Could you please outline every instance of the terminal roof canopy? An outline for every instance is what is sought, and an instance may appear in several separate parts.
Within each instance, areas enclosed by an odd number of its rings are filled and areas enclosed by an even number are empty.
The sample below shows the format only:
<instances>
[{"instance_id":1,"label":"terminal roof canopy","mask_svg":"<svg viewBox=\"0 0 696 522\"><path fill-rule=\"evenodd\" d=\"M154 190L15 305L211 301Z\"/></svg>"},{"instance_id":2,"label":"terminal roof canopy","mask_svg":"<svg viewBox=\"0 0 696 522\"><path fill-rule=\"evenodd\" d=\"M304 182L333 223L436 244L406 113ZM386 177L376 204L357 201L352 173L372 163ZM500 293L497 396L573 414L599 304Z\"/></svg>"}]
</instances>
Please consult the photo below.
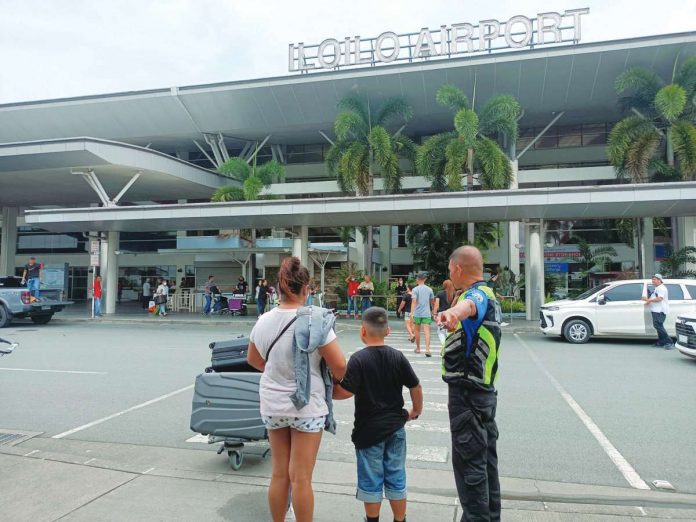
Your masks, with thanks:
<instances>
[{"instance_id":1,"label":"terminal roof canopy","mask_svg":"<svg viewBox=\"0 0 696 522\"><path fill-rule=\"evenodd\" d=\"M312 226L400 225L407 224L516 221L528 219L545 219L560 220L602 218L664 217L693 215L696 204L696 182L678 182L674 183L609 185L590 187L574 187L395 195L315 199L281 200L103 208L39 210L25 212L25 221L29 224L55 232L86 231L164 231L214 229L287 227L303 225Z\"/></svg>"},{"instance_id":2,"label":"terminal roof canopy","mask_svg":"<svg viewBox=\"0 0 696 522\"><path fill-rule=\"evenodd\" d=\"M435 104L435 92L444 83L456 84L471 96L476 84L476 106L480 107L491 95L508 92L518 98L525 110L524 125L546 125L553 112L564 111L563 124L592 121L601 122L618 119L614 79L625 69L635 66L653 67L663 78L671 78L675 59L696 55L696 32L607 42L554 46L477 55L459 59L420 61L414 63L342 70L274 78L14 104L0 106L0 142L52 139L86 135L144 145L151 143L154 148L175 152L180 147L190 150L193 139L200 139L202 133L222 133L230 140L259 140L272 133L271 143L302 144L322 142L319 131L331 132L338 99L351 91L367 96L374 102L401 94L414 106L415 116L406 133L424 136L451 126L451 113Z\"/></svg>"},{"instance_id":3,"label":"terminal roof canopy","mask_svg":"<svg viewBox=\"0 0 696 522\"><path fill-rule=\"evenodd\" d=\"M36 206L51 205L66 206L75 205L86 206L89 202L100 203L99 197L79 173L92 168L110 198L115 197L138 171L141 175L122 197L121 203L189 199L209 199L214 190L231 181L212 172L153 150L135 146L90 138L76 138L0 145L0 206Z\"/></svg>"}]
</instances>

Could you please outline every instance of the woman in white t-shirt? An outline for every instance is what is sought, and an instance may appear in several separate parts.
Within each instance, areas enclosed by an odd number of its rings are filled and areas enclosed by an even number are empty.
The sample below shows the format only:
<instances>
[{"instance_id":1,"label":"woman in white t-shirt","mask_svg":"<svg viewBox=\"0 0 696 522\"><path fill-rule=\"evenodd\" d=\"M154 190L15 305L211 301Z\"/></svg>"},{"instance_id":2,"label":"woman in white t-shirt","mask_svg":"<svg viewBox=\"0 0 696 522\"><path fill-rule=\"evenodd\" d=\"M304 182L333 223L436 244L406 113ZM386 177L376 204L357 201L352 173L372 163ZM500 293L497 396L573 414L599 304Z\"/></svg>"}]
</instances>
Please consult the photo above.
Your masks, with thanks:
<instances>
[{"instance_id":1,"label":"woman in white t-shirt","mask_svg":"<svg viewBox=\"0 0 696 522\"><path fill-rule=\"evenodd\" d=\"M310 354L311 387L309 403L299 411L290 399L296 388L293 353L294 323L281 333L296 316L297 310L305 304L309 290L309 273L297 257L289 257L282 262L278 275L279 281L280 305L259 317L250 335L248 362L263 373L260 383L260 407L262 417L268 431L272 458L272 474L268 496L269 505L273 522L284 522L288 504L288 491L292 487L292 499L296 520L300 522L310 522L313 517L314 501L311 480L328 409L320 366L323 359L337 380L342 379L346 368L346 362L333 331L329 333L325 342L318 350ZM268 350L275 341L269 357Z\"/></svg>"}]
</instances>

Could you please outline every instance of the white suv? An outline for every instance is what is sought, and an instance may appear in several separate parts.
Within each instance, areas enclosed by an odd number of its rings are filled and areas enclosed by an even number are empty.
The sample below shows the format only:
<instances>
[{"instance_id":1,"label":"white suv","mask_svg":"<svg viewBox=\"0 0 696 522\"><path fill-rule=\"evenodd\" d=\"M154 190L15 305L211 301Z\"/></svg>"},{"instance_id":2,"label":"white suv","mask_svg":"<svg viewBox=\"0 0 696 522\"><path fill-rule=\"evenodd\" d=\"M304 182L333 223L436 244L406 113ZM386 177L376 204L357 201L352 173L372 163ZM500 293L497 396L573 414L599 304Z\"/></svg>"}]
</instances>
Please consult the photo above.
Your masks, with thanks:
<instances>
[{"instance_id":1,"label":"white suv","mask_svg":"<svg viewBox=\"0 0 696 522\"><path fill-rule=\"evenodd\" d=\"M687 314L677 317L676 328L677 339L676 346L681 353L692 358L696 358L696 314Z\"/></svg>"},{"instance_id":2,"label":"white suv","mask_svg":"<svg viewBox=\"0 0 696 522\"><path fill-rule=\"evenodd\" d=\"M593 336L620 337L627 338L656 337L649 308L641 299L654 289L651 280L628 280L602 284L572 299L550 302L540 308L540 329L544 334L561 336L569 342L578 344L587 342ZM669 312L664 324L666 330L672 337L676 337L675 325L678 317L690 314L696 314L696 280L684 279L665 279L664 283L668 290Z\"/></svg>"}]
</instances>

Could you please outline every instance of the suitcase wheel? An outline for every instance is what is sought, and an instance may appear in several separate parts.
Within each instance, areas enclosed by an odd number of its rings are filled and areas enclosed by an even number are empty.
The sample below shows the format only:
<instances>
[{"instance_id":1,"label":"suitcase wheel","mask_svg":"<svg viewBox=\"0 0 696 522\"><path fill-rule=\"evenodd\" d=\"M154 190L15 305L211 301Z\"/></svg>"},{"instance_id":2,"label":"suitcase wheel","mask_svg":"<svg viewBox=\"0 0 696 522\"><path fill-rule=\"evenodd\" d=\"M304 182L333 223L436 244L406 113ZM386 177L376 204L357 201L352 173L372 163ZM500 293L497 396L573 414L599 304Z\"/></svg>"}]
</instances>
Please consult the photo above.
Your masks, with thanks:
<instances>
[{"instance_id":1,"label":"suitcase wheel","mask_svg":"<svg viewBox=\"0 0 696 522\"><path fill-rule=\"evenodd\" d=\"M232 469L236 471L240 469L242 465L244 457L243 452L236 450L228 451L228 461Z\"/></svg>"}]
</instances>

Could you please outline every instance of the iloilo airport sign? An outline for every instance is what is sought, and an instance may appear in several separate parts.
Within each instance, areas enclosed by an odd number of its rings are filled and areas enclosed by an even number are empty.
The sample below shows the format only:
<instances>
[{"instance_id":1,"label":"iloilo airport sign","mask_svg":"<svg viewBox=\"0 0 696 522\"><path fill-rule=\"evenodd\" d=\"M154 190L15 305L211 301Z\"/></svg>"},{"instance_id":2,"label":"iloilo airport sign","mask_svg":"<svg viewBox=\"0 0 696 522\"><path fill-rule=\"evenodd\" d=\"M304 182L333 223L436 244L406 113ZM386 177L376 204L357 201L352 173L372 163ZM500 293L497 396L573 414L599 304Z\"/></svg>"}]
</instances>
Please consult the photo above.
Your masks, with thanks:
<instances>
[{"instance_id":1,"label":"iloilo airport sign","mask_svg":"<svg viewBox=\"0 0 696 522\"><path fill-rule=\"evenodd\" d=\"M388 30L376 37L363 39L359 36L346 37L341 40L329 37L319 44L306 45L302 42L289 44L288 63L290 72L334 69L347 66L374 66L378 64L439 58L448 58L490 52L503 49L513 49L565 42L578 43L581 38L581 17L589 13L589 7L558 12L539 13L534 19L521 15L516 15L505 21L494 19L480 20L478 24L466 23L443 25L436 29L423 28L417 33L397 34Z\"/></svg>"}]
</instances>

